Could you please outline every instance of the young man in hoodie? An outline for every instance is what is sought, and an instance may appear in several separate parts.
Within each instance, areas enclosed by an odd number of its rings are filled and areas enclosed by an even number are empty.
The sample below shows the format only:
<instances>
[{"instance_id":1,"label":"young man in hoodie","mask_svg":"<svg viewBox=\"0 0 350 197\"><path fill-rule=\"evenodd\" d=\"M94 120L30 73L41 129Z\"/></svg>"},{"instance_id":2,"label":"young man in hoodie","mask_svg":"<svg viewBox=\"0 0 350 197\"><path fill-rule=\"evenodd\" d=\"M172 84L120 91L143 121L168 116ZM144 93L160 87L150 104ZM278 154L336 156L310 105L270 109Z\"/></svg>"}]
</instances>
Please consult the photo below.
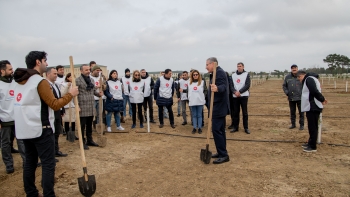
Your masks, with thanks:
<instances>
[{"instance_id":1,"label":"young man in hoodie","mask_svg":"<svg viewBox=\"0 0 350 197\"><path fill-rule=\"evenodd\" d=\"M237 70L236 72L232 74L232 81L231 79L229 83L233 83L233 85L229 86L232 88L231 92L233 92L233 103L234 113L233 128L230 132L238 132L239 126L240 112L240 108L242 108L244 130L246 134L250 134L250 130L248 128L248 107L247 107L249 95L250 81L250 77L249 73L244 70L244 65L241 61L237 65Z\"/></svg>"},{"instance_id":2,"label":"young man in hoodie","mask_svg":"<svg viewBox=\"0 0 350 197\"><path fill-rule=\"evenodd\" d=\"M48 81L42 78L42 74L45 72L48 65L45 52L35 51L31 51L25 58L27 69L23 68L17 68L14 74L14 78L17 83L14 92L15 97L14 110L16 133L17 139L23 139L25 150L26 161L24 167L23 176L24 188L27 196L42 196L38 191L35 185L35 173L39 156L42 164L42 178L41 184L43 188L44 196L55 196L54 188L55 166L55 160L54 117L54 110L58 110L68 104L74 96L78 95L78 91L77 87L71 88L68 94L58 99L55 98L51 87Z\"/></svg>"},{"instance_id":3,"label":"young man in hoodie","mask_svg":"<svg viewBox=\"0 0 350 197\"><path fill-rule=\"evenodd\" d=\"M122 123L126 118L126 106L128 103L129 107L129 116L132 117L132 109L129 97L129 95L128 91L125 91L125 88L128 88L129 85L131 80L130 73L130 69L126 68L125 71L125 76L121 78L121 80L123 87L123 103L124 109L123 114Z\"/></svg>"},{"instance_id":4,"label":"young man in hoodie","mask_svg":"<svg viewBox=\"0 0 350 197\"><path fill-rule=\"evenodd\" d=\"M294 63L291 67L291 73L290 73L285 77L284 82L282 86L284 92L288 98L290 111L291 125L288 129L292 129L296 128L296 108L298 108L299 114L299 123L300 125L299 130L303 130L304 128L304 114L301 110L301 94L302 86L301 82L297 79L298 66Z\"/></svg>"},{"instance_id":5,"label":"young man in hoodie","mask_svg":"<svg viewBox=\"0 0 350 197\"><path fill-rule=\"evenodd\" d=\"M308 73L300 69L297 73L297 77L302 84L301 107L301 112L306 112L306 115L308 124L309 136L308 143L302 145L303 151L308 153L317 151L317 146L316 146L318 134L318 122L320 114L323 109L323 105L327 104L327 100L324 97L321 92L321 86L318 80L318 74Z\"/></svg>"},{"instance_id":6,"label":"young man in hoodie","mask_svg":"<svg viewBox=\"0 0 350 197\"><path fill-rule=\"evenodd\" d=\"M12 139L15 135L14 117L14 113L13 109L14 105L14 89L16 85L15 81L13 81L13 70L12 66L9 61L5 60L0 61L0 69L1 73L0 82L0 132L1 137L0 143L2 146L1 150L2 158L6 168L6 173L10 174L14 172L14 167L13 158L11 152L13 139ZM25 157L24 153L25 149L24 147L23 140L17 139L17 143L23 162L23 166L25 162Z\"/></svg>"},{"instance_id":7,"label":"young man in hoodie","mask_svg":"<svg viewBox=\"0 0 350 197\"><path fill-rule=\"evenodd\" d=\"M152 78L152 77L149 76L145 69L141 69L141 80L145 83L144 90L144 100L143 104L144 110L144 114L145 118L144 119L146 123L147 117L147 106L148 104L149 112L150 123L155 123L153 115L153 100L152 91L154 87L154 82Z\"/></svg>"}]
</instances>

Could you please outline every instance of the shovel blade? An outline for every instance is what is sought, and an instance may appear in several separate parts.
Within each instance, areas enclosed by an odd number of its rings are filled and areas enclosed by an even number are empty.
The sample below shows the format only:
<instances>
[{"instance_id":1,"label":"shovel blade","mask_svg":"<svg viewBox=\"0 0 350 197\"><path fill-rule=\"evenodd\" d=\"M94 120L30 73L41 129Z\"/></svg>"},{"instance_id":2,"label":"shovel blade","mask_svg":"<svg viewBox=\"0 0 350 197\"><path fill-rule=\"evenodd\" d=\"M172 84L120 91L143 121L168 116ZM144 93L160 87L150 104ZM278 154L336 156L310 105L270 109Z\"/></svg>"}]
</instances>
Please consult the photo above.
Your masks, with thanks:
<instances>
[{"instance_id":1,"label":"shovel blade","mask_svg":"<svg viewBox=\"0 0 350 197\"><path fill-rule=\"evenodd\" d=\"M87 175L88 177L88 181L86 181L84 176L79 178L78 179L79 189L81 194L86 197L90 197L95 193L96 189L96 184L95 175Z\"/></svg>"},{"instance_id":2,"label":"shovel blade","mask_svg":"<svg viewBox=\"0 0 350 197\"><path fill-rule=\"evenodd\" d=\"M205 164L209 164L212 156L212 152L210 151L209 150L209 146L207 143L206 149L201 149L200 156L200 160L204 162Z\"/></svg>"},{"instance_id":3,"label":"shovel blade","mask_svg":"<svg viewBox=\"0 0 350 197\"><path fill-rule=\"evenodd\" d=\"M70 126L68 133L67 132L68 137L68 141L70 142L74 142L75 140L75 132L73 131L72 130Z\"/></svg>"},{"instance_id":4,"label":"shovel blade","mask_svg":"<svg viewBox=\"0 0 350 197\"><path fill-rule=\"evenodd\" d=\"M97 139L97 143L98 143L100 147L105 147L107 143L107 138L103 136L98 136Z\"/></svg>"}]
</instances>

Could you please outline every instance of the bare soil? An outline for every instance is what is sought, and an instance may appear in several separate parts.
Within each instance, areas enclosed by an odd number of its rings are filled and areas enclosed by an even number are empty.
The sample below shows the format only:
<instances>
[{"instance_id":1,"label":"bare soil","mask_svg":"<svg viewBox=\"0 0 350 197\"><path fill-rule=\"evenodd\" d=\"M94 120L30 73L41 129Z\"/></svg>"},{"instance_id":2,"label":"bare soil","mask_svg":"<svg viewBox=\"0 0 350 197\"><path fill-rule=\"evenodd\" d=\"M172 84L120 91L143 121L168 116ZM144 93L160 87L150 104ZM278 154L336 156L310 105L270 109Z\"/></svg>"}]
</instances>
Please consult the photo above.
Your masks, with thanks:
<instances>
[{"instance_id":1,"label":"bare soil","mask_svg":"<svg viewBox=\"0 0 350 197\"><path fill-rule=\"evenodd\" d=\"M177 103L173 106L176 128L172 129L167 118L162 129L158 128L159 121L155 124L151 124L151 133L147 133L147 127L131 129L131 119L121 125L130 133L106 133L107 141L107 146L103 148L93 147L85 151L88 169L88 174L96 176L97 190L94 196L350 196L350 139L349 128L350 112L349 108L350 100L350 94L343 89L334 89L334 84L325 82L322 86L329 103L325 108L323 114L322 141L316 153L303 153L301 146L308 138L307 122L305 122L305 130L290 129L289 109L287 99L282 90L282 80L270 80L259 85L253 83L248 105L250 135L245 134L242 125L238 133L231 133L227 129L227 147L231 161L220 165L211 164L207 165L202 163L199 158L200 149L205 147L206 142L207 120L203 129L203 134L191 134L192 128L189 124L182 127L183 117L177 117ZM83 175L78 141L71 143L60 137L60 145L62 152L69 153L69 157L59 158L56 168L56 178L55 191L58 197L70 197L81 196L78 187L77 178ZM14 154L15 166L15 173L7 175L4 164L0 162L0 196L12 197L17 196L25 196L22 178L22 162L19 154ZM39 166L36 173L36 184L40 191L41 169ZM216 152L214 142L210 139L210 151ZM155 118L157 121L157 108L154 103ZM339 86L346 82L338 80L337 85ZM231 121L227 115L227 127ZM96 140L98 134L94 131L93 135Z\"/></svg>"}]
</instances>

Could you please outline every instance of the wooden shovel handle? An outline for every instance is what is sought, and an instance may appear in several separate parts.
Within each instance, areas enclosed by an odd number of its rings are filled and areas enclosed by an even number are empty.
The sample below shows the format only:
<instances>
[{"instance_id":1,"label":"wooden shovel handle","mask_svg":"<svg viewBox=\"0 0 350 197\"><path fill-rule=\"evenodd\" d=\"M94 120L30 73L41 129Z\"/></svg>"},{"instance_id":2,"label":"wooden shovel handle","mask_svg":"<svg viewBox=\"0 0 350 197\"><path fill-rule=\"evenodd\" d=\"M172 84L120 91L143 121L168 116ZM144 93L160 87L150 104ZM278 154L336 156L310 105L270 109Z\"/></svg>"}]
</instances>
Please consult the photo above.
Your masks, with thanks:
<instances>
[{"instance_id":1,"label":"wooden shovel handle","mask_svg":"<svg viewBox=\"0 0 350 197\"><path fill-rule=\"evenodd\" d=\"M76 126L78 129L79 142L81 155L82 161L83 168L84 167L86 167L86 162L84 149L83 145L83 141L80 124L80 116L78 100L77 96L75 96L74 99L75 108L76 118ZM70 67L72 79L72 87L76 87L76 84L74 70L73 57L71 56L69 57L70 63Z\"/></svg>"},{"instance_id":2,"label":"wooden shovel handle","mask_svg":"<svg viewBox=\"0 0 350 197\"><path fill-rule=\"evenodd\" d=\"M103 123L102 115L103 109L102 109L103 107L103 102L102 95L99 99L99 120L100 128L101 138L103 135L103 125L102 127ZM101 75L99 80L100 88L99 87L100 92L104 91L102 89L102 75Z\"/></svg>"},{"instance_id":3,"label":"wooden shovel handle","mask_svg":"<svg viewBox=\"0 0 350 197\"><path fill-rule=\"evenodd\" d=\"M212 116L213 108L214 96L214 92L210 91L211 93L210 101L209 114L208 128L207 135L207 144L209 144L210 133L212 128ZM213 75L212 80L212 84L215 84L216 78L216 74L217 64L216 62L212 62L214 63ZM211 87L207 87L210 88L211 88ZM210 82L209 85L210 86Z\"/></svg>"}]
</instances>

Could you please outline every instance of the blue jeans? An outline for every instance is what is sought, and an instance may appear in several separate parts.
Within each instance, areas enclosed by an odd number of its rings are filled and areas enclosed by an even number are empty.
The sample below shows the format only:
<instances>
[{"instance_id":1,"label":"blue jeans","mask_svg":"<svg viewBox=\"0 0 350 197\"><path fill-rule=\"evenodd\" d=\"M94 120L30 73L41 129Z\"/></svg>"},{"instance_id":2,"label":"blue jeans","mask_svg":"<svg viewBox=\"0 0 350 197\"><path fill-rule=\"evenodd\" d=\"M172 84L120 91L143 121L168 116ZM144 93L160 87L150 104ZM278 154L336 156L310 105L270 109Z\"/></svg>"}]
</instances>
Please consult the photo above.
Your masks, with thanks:
<instances>
[{"instance_id":1,"label":"blue jeans","mask_svg":"<svg viewBox=\"0 0 350 197\"><path fill-rule=\"evenodd\" d=\"M124 95L123 93L123 103L124 109L123 116L126 117L126 106L128 103L129 107L129 115L132 116L132 108L130 102L129 96L128 95Z\"/></svg>"},{"instance_id":2,"label":"blue jeans","mask_svg":"<svg viewBox=\"0 0 350 197\"><path fill-rule=\"evenodd\" d=\"M109 127L111 127L111 119L112 113L114 114L115 122L118 128L120 125L120 112L108 112L106 117L107 121L106 119L107 125Z\"/></svg>"},{"instance_id":3,"label":"blue jeans","mask_svg":"<svg viewBox=\"0 0 350 197\"><path fill-rule=\"evenodd\" d=\"M203 105L199 105L195 106L190 106L192 114L192 123L194 128L197 129L202 128L202 122L203 118L202 113L203 109Z\"/></svg>"},{"instance_id":4,"label":"blue jeans","mask_svg":"<svg viewBox=\"0 0 350 197\"><path fill-rule=\"evenodd\" d=\"M25 155L26 159L24 167L23 174L24 189L28 197L29 196L38 196L38 191L35 185L35 181L36 177L35 174L39 157L41 161L42 165L42 176L41 183L43 190L44 197L55 196L54 187L55 168L56 164L55 159L55 140L53 132L51 128L43 128L42 135L39 137L31 139L25 139L23 140L25 148Z\"/></svg>"}]
</instances>

